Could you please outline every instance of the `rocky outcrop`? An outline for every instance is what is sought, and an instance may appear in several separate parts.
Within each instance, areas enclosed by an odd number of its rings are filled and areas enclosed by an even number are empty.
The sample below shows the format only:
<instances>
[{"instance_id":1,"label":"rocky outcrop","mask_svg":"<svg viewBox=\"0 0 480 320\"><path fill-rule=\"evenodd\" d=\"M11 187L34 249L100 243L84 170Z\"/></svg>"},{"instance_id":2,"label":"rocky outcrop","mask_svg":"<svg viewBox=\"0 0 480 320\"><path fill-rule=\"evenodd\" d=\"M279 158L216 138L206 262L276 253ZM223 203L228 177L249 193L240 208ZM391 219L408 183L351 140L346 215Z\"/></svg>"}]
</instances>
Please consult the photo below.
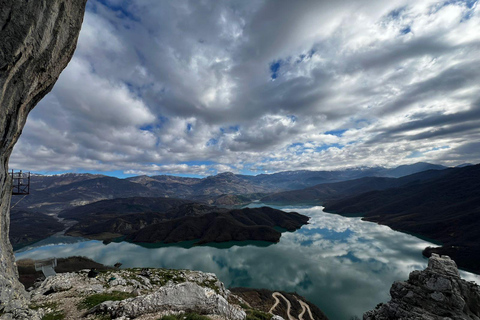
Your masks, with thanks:
<instances>
[{"instance_id":1,"label":"rocky outcrop","mask_svg":"<svg viewBox=\"0 0 480 320\"><path fill-rule=\"evenodd\" d=\"M139 318L158 319L167 314L175 314L185 312L192 312L200 314L216 316L216 319L223 319L240 320L245 318L246 314L242 307L229 301L243 301L230 293L214 274L187 270L147 269L127 269L102 272L95 278L88 278L88 270L79 272L59 274L48 278L31 291L32 298L30 303L39 308L41 314L50 313L62 314L66 319L85 319L103 315L115 319L133 319ZM85 305L85 301L98 300L100 294L105 301L93 306ZM118 293L123 293L123 299L118 299ZM56 310L51 310L52 304L56 304Z\"/></svg>"},{"instance_id":2,"label":"rocky outcrop","mask_svg":"<svg viewBox=\"0 0 480 320\"><path fill-rule=\"evenodd\" d=\"M220 315L228 319L235 320L243 320L247 314L239 307L229 304L224 296L216 293L213 289L204 287L192 282L186 282L179 284L173 284L165 286L150 294L144 295L138 297L126 299L122 301L111 301L105 302L99 305L97 311L108 314L113 318L125 317L133 319L144 314L153 313L164 311L173 312L193 312L201 314L209 314Z\"/></svg>"},{"instance_id":3,"label":"rocky outcrop","mask_svg":"<svg viewBox=\"0 0 480 320\"><path fill-rule=\"evenodd\" d=\"M447 256L432 255L429 260L428 266L424 271L412 271L407 282L395 282L392 286L390 292L392 299L387 303L378 305L375 310L368 311L363 315L364 320L410 319L427 320L445 319L454 320L480 320L480 287L475 283L462 280L454 261Z\"/></svg>"},{"instance_id":4,"label":"rocky outcrop","mask_svg":"<svg viewBox=\"0 0 480 320\"><path fill-rule=\"evenodd\" d=\"M21 314L26 304L24 288L19 284L11 245L8 238L9 230L9 211L11 196L11 183L7 173L10 154L23 129L28 114L40 100L51 90L59 75L71 58L75 49L84 13L86 0L0 0L0 164L0 312L5 313L3 318L12 317L32 319L32 316Z\"/></svg>"}]
</instances>

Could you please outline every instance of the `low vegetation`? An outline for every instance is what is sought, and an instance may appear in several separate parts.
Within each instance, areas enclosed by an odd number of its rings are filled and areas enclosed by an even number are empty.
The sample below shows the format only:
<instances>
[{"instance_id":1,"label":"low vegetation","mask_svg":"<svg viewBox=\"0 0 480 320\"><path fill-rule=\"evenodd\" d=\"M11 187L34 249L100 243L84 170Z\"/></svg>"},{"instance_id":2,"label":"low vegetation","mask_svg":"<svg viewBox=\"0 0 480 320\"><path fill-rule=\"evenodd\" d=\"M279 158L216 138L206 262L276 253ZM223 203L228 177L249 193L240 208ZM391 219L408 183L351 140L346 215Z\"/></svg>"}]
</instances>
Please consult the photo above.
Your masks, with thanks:
<instances>
[{"instance_id":1,"label":"low vegetation","mask_svg":"<svg viewBox=\"0 0 480 320\"><path fill-rule=\"evenodd\" d=\"M247 309L246 312L246 320L270 320L273 316L272 314L266 313L258 310L252 309Z\"/></svg>"},{"instance_id":2,"label":"low vegetation","mask_svg":"<svg viewBox=\"0 0 480 320\"><path fill-rule=\"evenodd\" d=\"M95 294L88 296L83 299L78 306L80 310L81 309L89 309L103 302L108 301L120 301L128 298L135 297L132 293L116 291L111 291L113 292Z\"/></svg>"},{"instance_id":3,"label":"low vegetation","mask_svg":"<svg viewBox=\"0 0 480 320\"><path fill-rule=\"evenodd\" d=\"M42 320L61 320L65 318L65 316L64 312L58 309L58 303L54 302L49 302L51 303L46 303L38 305L34 304L30 305L29 307L34 310L43 309L47 312L45 314L42 318Z\"/></svg>"},{"instance_id":4,"label":"low vegetation","mask_svg":"<svg viewBox=\"0 0 480 320\"><path fill-rule=\"evenodd\" d=\"M183 313L185 314L169 315L163 316L163 317L158 320L209 320L211 319L206 316L200 315L196 313Z\"/></svg>"}]
</instances>

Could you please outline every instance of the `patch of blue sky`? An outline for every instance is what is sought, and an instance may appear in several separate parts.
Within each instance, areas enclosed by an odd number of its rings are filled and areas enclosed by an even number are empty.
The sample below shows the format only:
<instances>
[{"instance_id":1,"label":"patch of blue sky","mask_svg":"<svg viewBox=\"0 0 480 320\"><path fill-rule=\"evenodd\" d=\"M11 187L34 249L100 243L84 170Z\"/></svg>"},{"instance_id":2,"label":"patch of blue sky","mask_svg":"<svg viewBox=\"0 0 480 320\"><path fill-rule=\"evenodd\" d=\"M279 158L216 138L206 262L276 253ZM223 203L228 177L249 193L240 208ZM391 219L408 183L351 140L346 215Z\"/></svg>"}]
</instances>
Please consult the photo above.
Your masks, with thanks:
<instances>
[{"instance_id":1,"label":"patch of blue sky","mask_svg":"<svg viewBox=\"0 0 480 320\"><path fill-rule=\"evenodd\" d=\"M333 135L335 136L340 137L348 130L346 129L340 129L336 130L333 130L325 132L325 134L329 135Z\"/></svg>"},{"instance_id":2,"label":"patch of blue sky","mask_svg":"<svg viewBox=\"0 0 480 320\"><path fill-rule=\"evenodd\" d=\"M463 22L467 21L472 17L475 10L475 6L478 5L478 0L474 1L466 1L466 5L468 9L464 15L462 17L461 22Z\"/></svg>"},{"instance_id":3,"label":"patch of blue sky","mask_svg":"<svg viewBox=\"0 0 480 320\"><path fill-rule=\"evenodd\" d=\"M157 122L155 123L151 123L140 127L140 130L152 132L162 127L163 125L164 124L169 121L168 118L160 116L158 117L157 118Z\"/></svg>"},{"instance_id":4,"label":"patch of blue sky","mask_svg":"<svg viewBox=\"0 0 480 320\"><path fill-rule=\"evenodd\" d=\"M472 9L478 1L479 0L447 0L449 1L445 1L438 7L441 8L450 5L463 5L467 7L468 9Z\"/></svg>"},{"instance_id":5,"label":"patch of blue sky","mask_svg":"<svg viewBox=\"0 0 480 320\"><path fill-rule=\"evenodd\" d=\"M418 158L424 156L424 153L419 151L413 151L411 154L406 157L407 159L414 158Z\"/></svg>"},{"instance_id":6,"label":"patch of blue sky","mask_svg":"<svg viewBox=\"0 0 480 320\"><path fill-rule=\"evenodd\" d=\"M187 123L186 128L187 131L189 132L193 130L193 125L191 123Z\"/></svg>"},{"instance_id":7,"label":"patch of blue sky","mask_svg":"<svg viewBox=\"0 0 480 320\"><path fill-rule=\"evenodd\" d=\"M336 144L331 144L320 146L315 148L315 152L319 152L330 149L331 148L343 149L344 147L344 145L342 145L335 143Z\"/></svg>"},{"instance_id":8,"label":"patch of blue sky","mask_svg":"<svg viewBox=\"0 0 480 320\"><path fill-rule=\"evenodd\" d=\"M408 26L406 27L401 30L400 29L400 33L404 35L410 33L411 33L411 28L412 27Z\"/></svg>"},{"instance_id":9,"label":"patch of blue sky","mask_svg":"<svg viewBox=\"0 0 480 320\"><path fill-rule=\"evenodd\" d=\"M402 7L397 8L391 11L387 14L387 17L391 19L397 19L405 12L406 8L406 6L402 6Z\"/></svg>"},{"instance_id":10,"label":"patch of blue sky","mask_svg":"<svg viewBox=\"0 0 480 320\"><path fill-rule=\"evenodd\" d=\"M208 140L206 144L207 147L212 146L214 146L218 144L218 140L213 138L212 138Z\"/></svg>"},{"instance_id":11,"label":"patch of blue sky","mask_svg":"<svg viewBox=\"0 0 480 320\"><path fill-rule=\"evenodd\" d=\"M449 146L442 146L440 147L436 147L431 149L430 151L434 151L439 150L448 149L451 147Z\"/></svg>"},{"instance_id":12,"label":"patch of blue sky","mask_svg":"<svg viewBox=\"0 0 480 320\"><path fill-rule=\"evenodd\" d=\"M202 165L209 166L217 164L216 162L208 160L204 161L200 160L192 160L194 161L190 161L180 162L180 164L184 164L190 166L200 166Z\"/></svg>"},{"instance_id":13,"label":"patch of blue sky","mask_svg":"<svg viewBox=\"0 0 480 320\"><path fill-rule=\"evenodd\" d=\"M305 54L300 54L295 61L295 63L300 63L306 60L311 58L316 52L316 50L315 49L311 49Z\"/></svg>"},{"instance_id":14,"label":"patch of blue sky","mask_svg":"<svg viewBox=\"0 0 480 320\"><path fill-rule=\"evenodd\" d=\"M281 60L276 60L270 64L271 78L273 80L277 79L279 70L280 70L281 66L283 63L283 61Z\"/></svg>"},{"instance_id":15,"label":"patch of blue sky","mask_svg":"<svg viewBox=\"0 0 480 320\"><path fill-rule=\"evenodd\" d=\"M306 54L300 54L296 61L294 62L299 63L300 63L304 61L307 56Z\"/></svg>"},{"instance_id":16,"label":"patch of blue sky","mask_svg":"<svg viewBox=\"0 0 480 320\"><path fill-rule=\"evenodd\" d=\"M426 152L427 153L429 152L441 150L448 149L451 147L449 146L442 146L440 147L435 147L423 152L417 150L412 152L411 154L406 157L407 159L414 158L418 158L424 156Z\"/></svg>"},{"instance_id":17,"label":"patch of blue sky","mask_svg":"<svg viewBox=\"0 0 480 320\"><path fill-rule=\"evenodd\" d=\"M220 129L219 129L221 133L223 133L238 132L240 130L240 126L238 125L234 125L236 126L231 126L224 128L225 127L220 127Z\"/></svg>"},{"instance_id":18,"label":"patch of blue sky","mask_svg":"<svg viewBox=\"0 0 480 320\"><path fill-rule=\"evenodd\" d=\"M287 147L288 149L293 148L300 147L304 146L304 143L298 142L294 143L293 143Z\"/></svg>"},{"instance_id":19,"label":"patch of blue sky","mask_svg":"<svg viewBox=\"0 0 480 320\"><path fill-rule=\"evenodd\" d=\"M468 9L464 15L462 16L461 23L470 19L472 15L478 0L448 0L443 2L435 4L431 7L431 14L435 14L436 13L443 8L447 6L453 5L458 6L463 6L467 8Z\"/></svg>"},{"instance_id":20,"label":"patch of blue sky","mask_svg":"<svg viewBox=\"0 0 480 320\"><path fill-rule=\"evenodd\" d=\"M97 0L95 1L105 6L110 9L116 13L117 17L124 19L124 18L129 19L135 21L141 21L140 17L139 17L135 15L130 11L128 9L129 0L125 0L120 4L114 4L110 2L112 1L106 0Z\"/></svg>"}]
</instances>

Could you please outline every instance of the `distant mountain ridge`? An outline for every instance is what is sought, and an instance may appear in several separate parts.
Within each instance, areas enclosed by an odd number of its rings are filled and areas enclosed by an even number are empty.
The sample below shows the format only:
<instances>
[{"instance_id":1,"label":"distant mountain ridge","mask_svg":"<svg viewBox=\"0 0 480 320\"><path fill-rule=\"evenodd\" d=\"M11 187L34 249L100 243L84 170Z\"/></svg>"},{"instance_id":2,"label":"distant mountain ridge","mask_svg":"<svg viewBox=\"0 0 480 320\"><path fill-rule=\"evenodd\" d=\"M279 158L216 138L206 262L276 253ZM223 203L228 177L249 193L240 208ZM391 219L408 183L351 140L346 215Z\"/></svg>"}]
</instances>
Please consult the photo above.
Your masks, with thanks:
<instances>
[{"instance_id":1,"label":"distant mountain ridge","mask_svg":"<svg viewBox=\"0 0 480 320\"><path fill-rule=\"evenodd\" d=\"M123 179L101 175L87 174L66 174L49 176L33 175L31 181L31 194L19 203L19 208L24 209L36 210L49 213L56 213L65 209L98 201L108 199L132 197L165 197L189 199L227 205L243 204L251 200L258 199L266 194L310 187L320 184L344 181L371 176L378 177L396 177L429 169L441 170L447 167L425 163L418 163L391 169L378 167L374 168L361 168L331 171L307 171L303 170L282 172L271 174L262 174L255 176L241 175L228 172L204 178L192 178L162 175L158 176L139 176ZM243 196L236 198L223 196L232 195Z\"/></svg>"},{"instance_id":2,"label":"distant mountain ridge","mask_svg":"<svg viewBox=\"0 0 480 320\"><path fill-rule=\"evenodd\" d=\"M378 190L383 190L391 188L405 186L412 183L418 182L440 177L449 173L453 169L434 170L429 170L416 173L398 178L378 177L367 177L339 182L321 184L304 189L280 192L271 194L262 198L261 201L268 204L283 204L287 203L292 204L322 204L330 200L337 199L369 191Z\"/></svg>"}]
</instances>

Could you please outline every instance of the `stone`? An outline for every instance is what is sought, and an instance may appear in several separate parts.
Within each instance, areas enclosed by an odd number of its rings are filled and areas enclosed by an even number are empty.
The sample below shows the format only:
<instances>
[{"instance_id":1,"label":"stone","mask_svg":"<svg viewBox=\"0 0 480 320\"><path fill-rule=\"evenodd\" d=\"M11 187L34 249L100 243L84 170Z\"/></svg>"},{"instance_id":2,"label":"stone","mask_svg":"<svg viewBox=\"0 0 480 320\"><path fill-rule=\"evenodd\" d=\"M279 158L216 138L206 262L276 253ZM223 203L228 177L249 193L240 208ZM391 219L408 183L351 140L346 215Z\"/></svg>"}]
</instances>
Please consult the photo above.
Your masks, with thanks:
<instances>
[{"instance_id":1,"label":"stone","mask_svg":"<svg viewBox=\"0 0 480 320\"><path fill-rule=\"evenodd\" d=\"M38 287L31 292L31 303L36 306L44 306L55 302L68 319L90 319L102 313L109 314L112 319L131 319L147 315L156 319L161 318L161 315L189 312L215 316L219 319L228 319L237 320L244 319L246 315L241 306L228 302L238 300L231 292L225 289L223 283L213 274L209 274L197 271L181 270L150 269L150 279L140 276L140 269L129 269L103 272L93 279L88 277L86 272L58 274L48 278ZM108 294L121 292L126 293L125 299L120 301L106 301L88 310L72 310L69 305L79 305L84 298L98 292L108 295ZM110 285L112 277L123 280L115 286ZM165 279L175 279L176 283L169 281ZM48 295L44 293L51 291Z\"/></svg>"},{"instance_id":2,"label":"stone","mask_svg":"<svg viewBox=\"0 0 480 320\"><path fill-rule=\"evenodd\" d=\"M195 283L191 282L186 282L181 284L167 285L158 289L152 293L119 301L107 301L98 306L96 311L110 314L111 317L115 319L120 317L135 318L141 315L163 311L175 312L176 311L195 312L201 314L217 314L233 320L243 320L247 314L239 307L229 304L225 298L213 290L209 288L202 287Z\"/></svg>"},{"instance_id":3,"label":"stone","mask_svg":"<svg viewBox=\"0 0 480 320\"><path fill-rule=\"evenodd\" d=\"M364 320L410 319L425 320L446 319L457 320L480 320L480 287L476 284L462 280L455 262L447 256L439 256L433 253L429 260L428 267L422 271L414 271L410 273L409 279L405 282L400 281L393 284L390 291L392 299L387 303L378 305L374 310L367 311L363 316Z\"/></svg>"},{"instance_id":4,"label":"stone","mask_svg":"<svg viewBox=\"0 0 480 320\"><path fill-rule=\"evenodd\" d=\"M33 315L22 314L28 303L26 291L19 282L12 247L9 241L11 183L8 173L8 161L13 148L21 133L29 113L42 98L51 90L59 75L69 62L75 49L85 10L86 0L0 0L0 165L0 313L4 313L3 318L34 319Z\"/></svg>"}]
</instances>

